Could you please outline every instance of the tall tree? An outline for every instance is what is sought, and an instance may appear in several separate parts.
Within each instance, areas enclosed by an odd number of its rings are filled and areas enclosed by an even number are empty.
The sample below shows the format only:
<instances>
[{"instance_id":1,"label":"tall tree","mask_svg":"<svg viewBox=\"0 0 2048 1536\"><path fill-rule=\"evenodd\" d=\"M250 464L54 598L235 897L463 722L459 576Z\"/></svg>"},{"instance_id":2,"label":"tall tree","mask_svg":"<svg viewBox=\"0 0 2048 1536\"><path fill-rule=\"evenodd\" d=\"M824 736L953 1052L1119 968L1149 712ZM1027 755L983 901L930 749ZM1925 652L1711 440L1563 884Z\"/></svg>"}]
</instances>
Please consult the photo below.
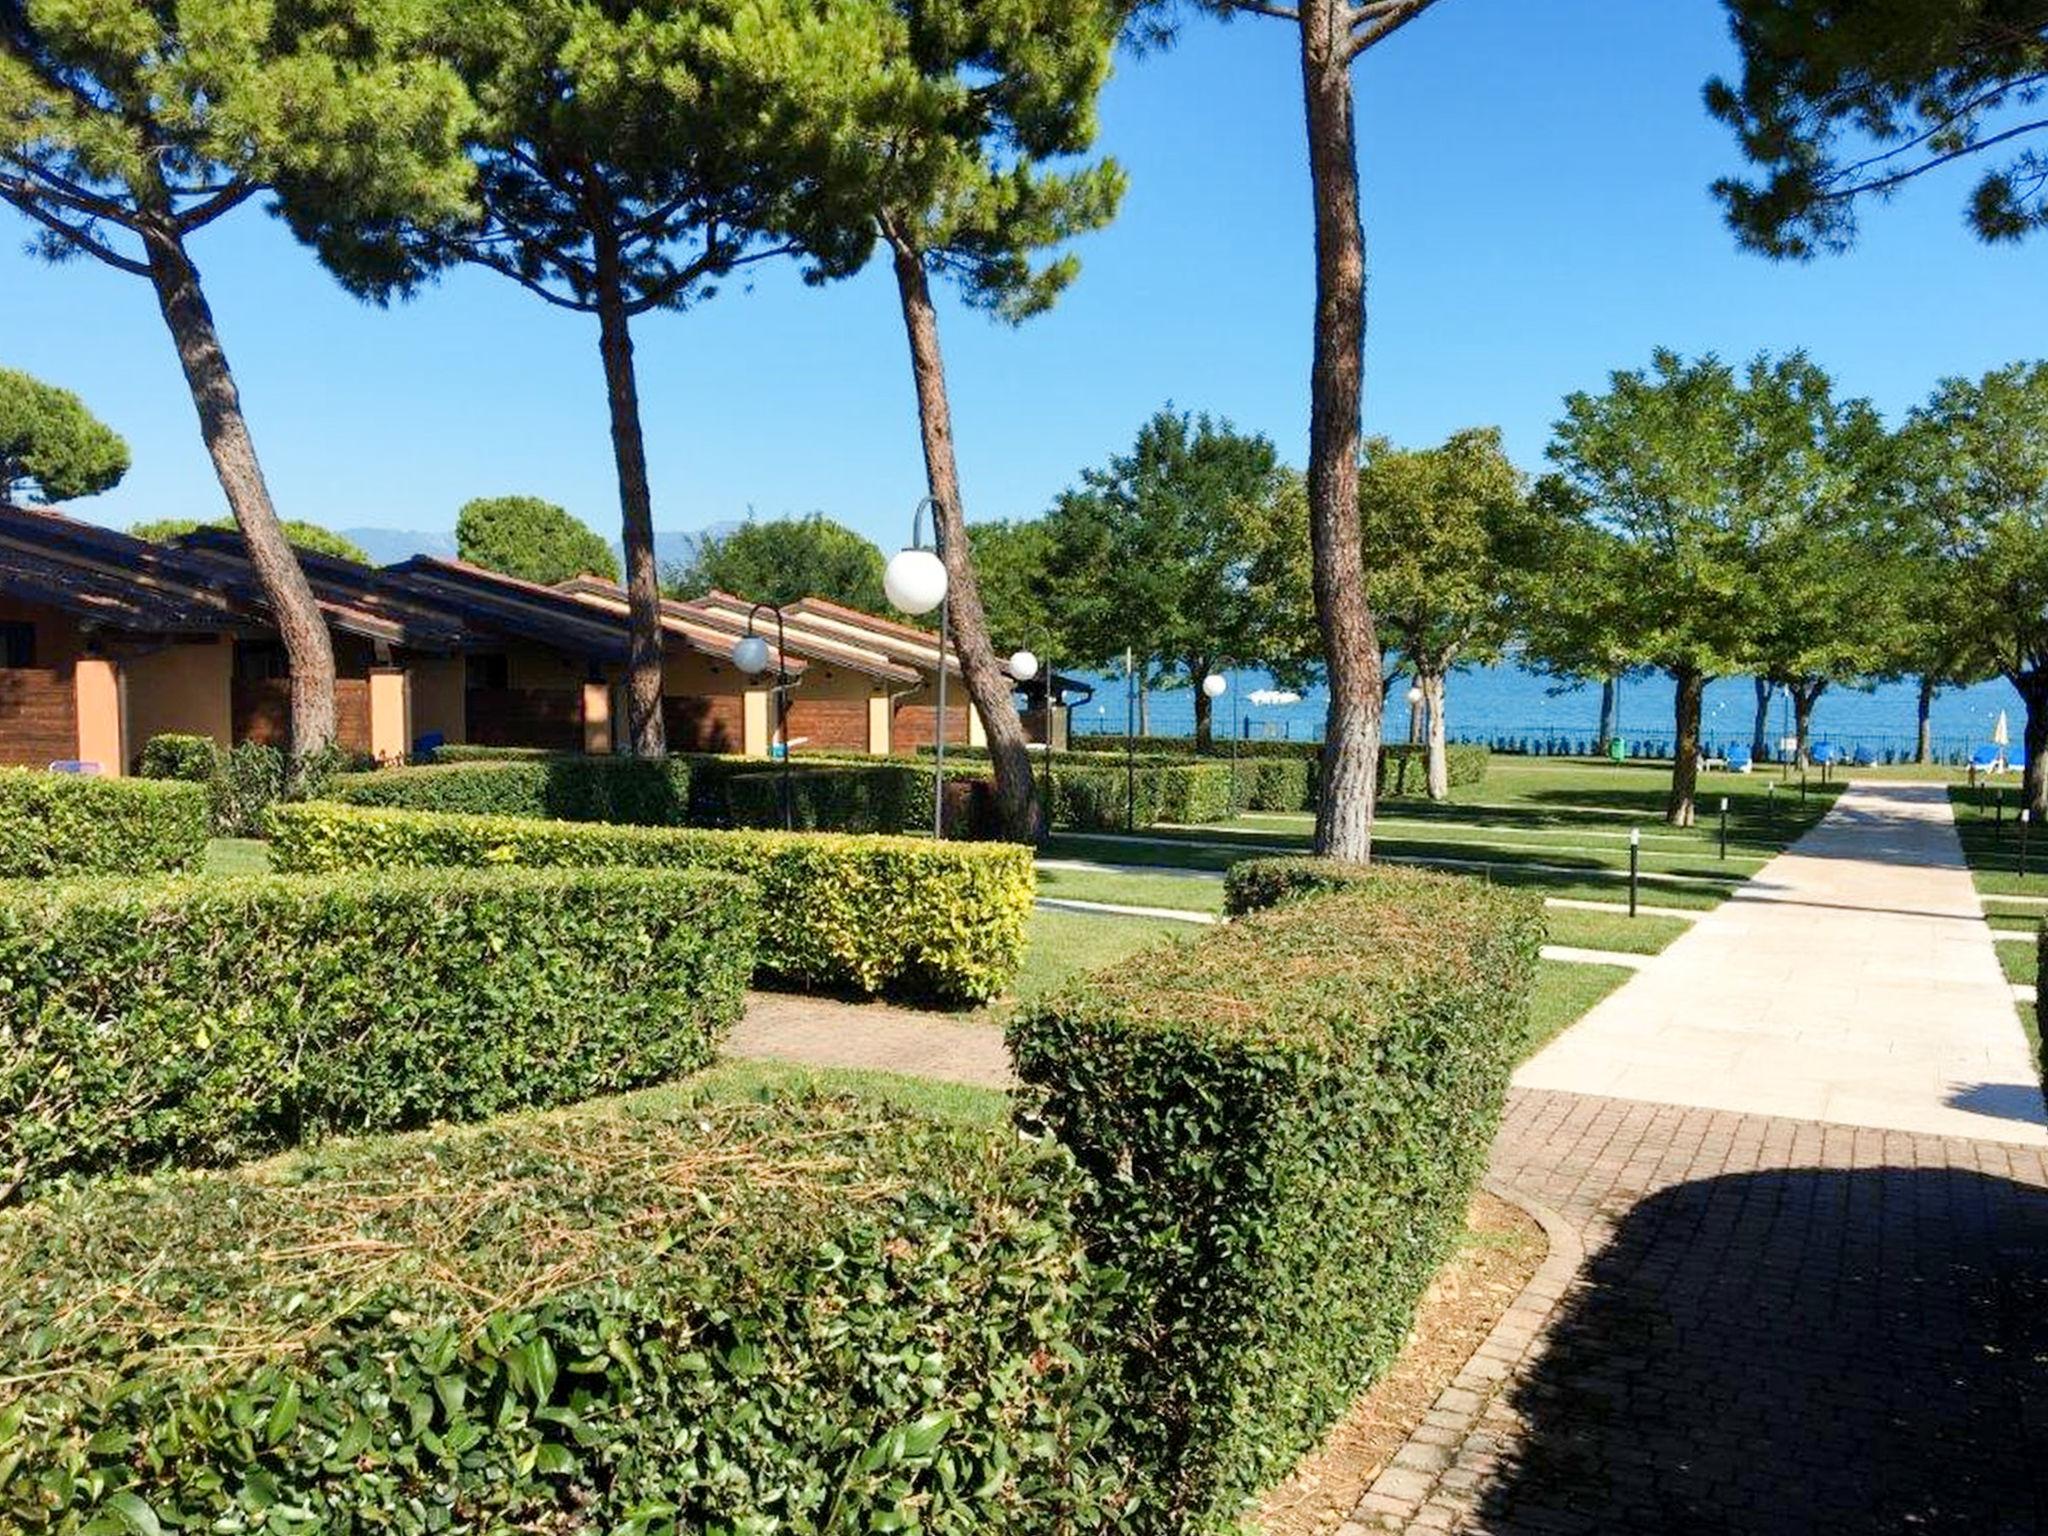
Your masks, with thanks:
<instances>
[{"instance_id":1,"label":"tall tree","mask_svg":"<svg viewBox=\"0 0 2048 1536\"><path fill-rule=\"evenodd\" d=\"M992 643L1049 651L1072 664L1075 660L1061 624L1059 596L1071 574L1059 568L1050 523L1044 518L982 521L969 526L969 540Z\"/></svg>"},{"instance_id":2,"label":"tall tree","mask_svg":"<svg viewBox=\"0 0 2048 1536\"><path fill-rule=\"evenodd\" d=\"M0 198L38 225L40 253L53 260L87 257L150 282L178 353L210 456L286 647L292 679L292 743L295 763L331 744L335 730L331 640L276 513L189 242L196 234L267 189L343 220L459 204L470 178L456 147L467 104L458 81L417 57L416 43L432 21L422 0L310 0L278 6L200 0L172 6L139 0L0 0Z\"/></svg>"},{"instance_id":3,"label":"tall tree","mask_svg":"<svg viewBox=\"0 0 2048 1536\"><path fill-rule=\"evenodd\" d=\"M1579 536L1551 541L1546 583L1552 592L1599 584L1577 600L1587 623L1580 643L1627 666L1649 666L1670 675L1675 687L1675 753L1667 818L1674 826L1693 824L1703 696L1708 680L1749 668L1757 636L1785 595L1773 592L1765 576L1766 548L1786 527L1821 516L1849 480L1840 472L1835 434L1845 413L1866 409L1834 403L1828 377L1802 355L1753 361L1740 371L1710 356L1691 362L1660 348L1647 370L1614 374L1606 395L1570 395L1549 451L1556 470L1543 492L1562 515L1580 526Z\"/></svg>"},{"instance_id":4,"label":"tall tree","mask_svg":"<svg viewBox=\"0 0 2048 1536\"><path fill-rule=\"evenodd\" d=\"M462 560L539 584L554 585L586 573L617 581L620 571L617 554L603 538L558 504L523 494L470 499L458 512L456 534L458 552Z\"/></svg>"},{"instance_id":5,"label":"tall tree","mask_svg":"<svg viewBox=\"0 0 2048 1536\"><path fill-rule=\"evenodd\" d=\"M757 601L788 603L816 595L871 613L884 613L888 603L883 589L884 559L879 547L859 533L816 512L802 517L747 522L722 534L709 535L697 542L688 560L670 570L669 587L675 595L690 599L716 588Z\"/></svg>"},{"instance_id":6,"label":"tall tree","mask_svg":"<svg viewBox=\"0 0 2048 1536\"><path fill-rule=\"evenodd\" d=\"M1209 10L1283 20L1297 34L1314 217L1315 297L1307 494L1315 592L1329 696L1314 845L1320 854L1359 862L1369 858L1384 703L1381 653L1366 589L1357 489L1362 427L1366 314L1366 252L1360 200L1352 70L1355 61L1431 8L1435 0L1203 0Z\"/></svg>"},{"instance_id":7,"label":"tall tree","mask_svg":"<svg viewBox=\"0 0 2048 1536\"><path fill-rule=\"evenodd\" d=\"M1748 640L1749 666L1769 684L1785 689L1792 710L1794 755L1802 766L1809 761L1814 708L1831 686L1876 680L1889 672L1905 641L1908 595L1902 553L1892 540L1896 446L1869 403L1858 400L1832 404L1810 397L1799 476L1781 481L1779 515L1761 534L1756 551L1762 610Z\"/></svg>"},{"instance_id":8,"label":"tall tree","mask_svg":"<svg viewBox=\"0 0 2048 1536\"><path fill-rule=\"evenodd\" d=\"M451 0L448 50L482 109L468 141L477 172L477 208L457 217L331 220L314 214L295 223L350 290L380 301L408 293L450 267L468 263L500 274L556 308L595 317L619 495L631 635L628 717L635 753L664 754L662 629L650 483L634 356L633 321L653 311L686 309L739 269L794 249L792 241L762 233L797 218L787 199L816 143L803 134L805 91L828 93L835 70L859 78L873 55L867 28L840 22L836 8L803 0Z\"/></svg>"},{"instance_id":9,"label":"tall tree","mask_svg":"<svg viewBox=\"0 0 2048 1536\"><path fill-rule=\"evenodd\" d=\"M351 540L322 526L301 520L287 520L280 526L293 549L367 565L373 563L367 553ZM236 526L231 518L205 523L191 519L157 519L131 525L127 531L133 537L151 542L164 543L205 528L232 528Z\"/></svg>"},{"instance_id":10,"label":"tall tree","mask_svg":"<svg viewBox=\"0 0 2048 1536\"><path fill-rule=\"evenodd\" d=\"M94 417L77 395L14 370L0 369L0 508L28 500L48 504L97 495L117 485L131 464L126 441Z\"/></svg>"},{"instance_id":11,"label":"tall tree","mask_svg":"<svg viewBox=\"0 0 2048 1536\"><path fill-rule=\"evenodd\" d=\"M1935 535L1930 547L1940 579L1953 598L1954 637L1964 643L1963 666L2002 674L2018 690L2025 707L2025 802L2037 819L2048 815L2048 363L2013 364L1976 380L1950 379L1941 384L1928 404L1914 411L1904 429L1914 507Z\"/></svg>"},{"instance_id":12,"label":"tall tree","mask_svg":"<svg viewBox=\"0 0 2048 1536\"><path fill-rule=\"evenodd\" d=\"M1300 594L1291 614L1256 577L1290 527L1283 499L1289 487L1270 439L1237 431L1228 422L1166 410L1143 424L1129 453L1115 455L1104 468L1084 470L1080 487L1061 496L1047 517L1054 564L1063 575L1052 600L1079 659L1106 665L1131 648L1137 657L1164 663L1170 674L1193 690L1196 741L1205 748L1211 742L1211 702L1201 684L1222 663L1279 668L1298 662L1306 594Z\"/></svg>"},{"instance_id":13,"label":"tall tree","mask_svg":"<svg viewBox=\"0 0 2048 1536\"><path fill-rule=\"evenodd\" d=\"M1096 98L1107 75L1122 9L1111 0L1022 0L995 6L976 0L904 0L888 9L894 24L876 29L890 44L851 133L837 138L837 182L861 214L820 258L817 278L847 272L878 241L891 259L909 351L926 475L949 581L948 618L968 693L984 724L994 765L997 820L1005 836L1028 841L1040 823L1036 787L1013 691L990 638L967 528L932 277L950 277L969 304L1014 323L1049 308L1079 270L1073 255L1044 256L1112 219L1124 188L1121 170L1106 161L1061 171L1053 163L1086 154L1096 135Z\"/></svg>"},{"instance_id":14,"label":"tall tree","mask_svg":"<svg viewBox=\"0 0 2048 1536\"><path fill-rule=\"evenodd\" d=\"M1709 110L1730 125L1761 179L1723 178L1714 187L1741 242L1770 255L1802 258L1854 244L1858 204L1885 197L1929 171L1969 158L1988 163L1969 198L1969 222L1986 240L2012 240L2048 225L2048 159L2034 145L2047 123L2037 113L2048 79L2048 10L2033 0L1727 0L1732 34L1743 64L1738 82L1716 78L1705 88Z\"/></svg>"},{"instance_id":15,"label":"tall tree","mask_svg":"<svg viewBox=\"0 0 2048 1536\"><path fill-rule=\"evenodd\" d=\"M1446 678L1455 667L1497 659L1512 634L1512 580L1531 553L1528 484L1506 454L1498 428L1461 430L1435 449L1400 450L1384 439L1369 440L1359 476L1368 589L1382 638L1396 647L1420 689L1428 722L1427 787L1431 799L1446 799L1449 791L1445 710Z\"/></svg>"}]
</instances>

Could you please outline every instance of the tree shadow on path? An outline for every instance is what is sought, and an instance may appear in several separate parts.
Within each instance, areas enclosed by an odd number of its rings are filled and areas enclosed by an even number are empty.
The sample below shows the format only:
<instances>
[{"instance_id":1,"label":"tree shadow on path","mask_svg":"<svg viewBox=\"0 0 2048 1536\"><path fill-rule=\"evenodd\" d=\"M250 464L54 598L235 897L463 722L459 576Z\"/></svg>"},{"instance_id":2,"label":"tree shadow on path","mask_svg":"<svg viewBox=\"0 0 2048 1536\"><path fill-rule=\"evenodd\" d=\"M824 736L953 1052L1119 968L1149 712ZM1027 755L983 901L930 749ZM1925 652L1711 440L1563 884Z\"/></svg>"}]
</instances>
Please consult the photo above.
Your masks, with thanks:
<instances>
[{"instance_id":1,"label":"tree shadow on path","mask_svg":"<svg viewBox=\"0 0 2048 1536\"><path fill-rule=\"evenodd\" d=\"M1525 1428L1486 1488L1474 1528L1497 1533L1720 1533L1756 1536L1907 1532L2021 1536L2048 1530L2048 1193L1972 1171L1901 1167L1858 1170L1787 1169L1711 1178L1670 1187L1634 1205L1561 1304L1542 1355L1508 1391Z\"/></svg>"}]
</instances>

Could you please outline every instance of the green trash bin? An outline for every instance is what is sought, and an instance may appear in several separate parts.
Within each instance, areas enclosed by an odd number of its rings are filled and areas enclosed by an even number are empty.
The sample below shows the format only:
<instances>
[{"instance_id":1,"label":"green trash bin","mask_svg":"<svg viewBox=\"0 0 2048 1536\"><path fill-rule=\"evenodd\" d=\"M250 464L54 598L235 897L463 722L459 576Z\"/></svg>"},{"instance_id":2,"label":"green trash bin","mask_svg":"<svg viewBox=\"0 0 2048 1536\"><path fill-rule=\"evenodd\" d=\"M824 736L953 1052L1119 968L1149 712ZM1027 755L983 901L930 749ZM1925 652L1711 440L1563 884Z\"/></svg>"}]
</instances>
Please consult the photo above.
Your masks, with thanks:
<instances>
[{"instance_id":1,"label":"green trash bin","mask_svg":"<svg viewBox=\"0 0 2048 1536\"><path fill-rule=\"evenodd\" d=\"M1628 744L1625 739L1617 737L1609 741L1607 755L1613 762L1624 762L1628 756Z\"/></svg>"}]
</instances>

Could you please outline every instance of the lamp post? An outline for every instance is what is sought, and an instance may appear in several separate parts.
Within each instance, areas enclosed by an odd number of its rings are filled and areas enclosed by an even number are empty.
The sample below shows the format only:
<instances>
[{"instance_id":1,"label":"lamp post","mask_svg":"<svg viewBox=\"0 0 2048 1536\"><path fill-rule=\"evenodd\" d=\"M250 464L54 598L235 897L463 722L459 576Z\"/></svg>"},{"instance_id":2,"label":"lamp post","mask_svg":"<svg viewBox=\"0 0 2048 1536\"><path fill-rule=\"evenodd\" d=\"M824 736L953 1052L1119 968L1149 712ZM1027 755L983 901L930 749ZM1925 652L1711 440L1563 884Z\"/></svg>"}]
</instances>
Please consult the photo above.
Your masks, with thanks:
<instances>
[{"instance_id":1,"label":"lamp post","mask_svg":"<svg viewBox=\"0 0 2048 1536\"><path fill-rule=\"evenodd\" d=\"M1409 742L1411 746L1418 744L1423 724L1422 710L1425 694L1419 682L1411 685L1406 694L1406 700L1410 707Z\"/></svg>"},{"instance_id":2,"label":"lamp post","mask_svg":"<svg viewBox=\"0 0 2048 1536\"><path fill-rule=\"evenodd\" d=\"M784 662L784 614L779 604L757 601L749 611L746 634L733 645L731 657L734 664L744 675L757 678L767 672L772 662L776 672L772 693L775 703L775 733L781 741L780 802L783 830L794 830L789 737L787 724L789 677ZM766 640L755 631L755 618L764 609L771 611L777 620L776 643L772 658Z\"/></svg>"},{"instance_id":3,"label":"lamp post","mask_svg":"<svg viewBox=\"0 0 2048 1536\"><path fill-rule=\"evenodd\" d=\"M902 612L918 617L937 609L939 614L934 786L934 838L943 840L946 706L946 651L949 580L943 557L943 538L935 500L926 496L914 508L911 543L890 559L884 573L884 588L889 601ZM920 526L929 510L932 546L927 549L920 535Z\"/></svg>"},{"instance_id":4,"label":"lamp post","mask_svg":"<svg viewBox=\"0 0 2048 1536\"><path fill-rule=\"evenodd\" d=\"M1201 685L1203 694L1212 704L1223 696L1229 686L1227 677L1219 672L1210 672L1204 677ZM1231 789L1230 802L1233 815L1238 810L1237 742L1233 733L1231 744ZM1212 718L1212 741L1213 737L1213 722Z\"/></svg>"},{"instance_id":5,"label":"lamp post","mask_svg":"<svg viewBox=\"0 0 2048 1536\"><path fill-rule=\"evenodd\" d=\"M1048 665L1043 690L1045 701L1043 714L1047 760L1042 807L1045 830L1050 831L1052 780L1051 772L1052 714L1051 694L1053 679ZM1040 672L1041 660L1027 648L1012 652L1006 664L1007 673L1018 685L1028 685Z\"/></svg>"}]
</instances>

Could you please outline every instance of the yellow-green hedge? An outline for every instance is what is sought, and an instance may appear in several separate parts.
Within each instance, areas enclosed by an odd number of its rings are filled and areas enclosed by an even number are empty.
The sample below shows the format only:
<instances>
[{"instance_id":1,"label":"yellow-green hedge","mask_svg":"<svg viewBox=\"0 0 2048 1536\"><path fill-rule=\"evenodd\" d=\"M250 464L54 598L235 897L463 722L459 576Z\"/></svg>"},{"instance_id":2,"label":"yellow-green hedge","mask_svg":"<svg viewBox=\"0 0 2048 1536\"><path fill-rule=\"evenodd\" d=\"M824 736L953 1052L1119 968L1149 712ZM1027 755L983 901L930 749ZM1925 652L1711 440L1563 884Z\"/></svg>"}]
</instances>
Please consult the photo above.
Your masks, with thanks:
<instances>
[{"instance_id":1,"label":"yellow-green hedge","mask_svg":"<svg viewBox=\"0 0 2048 1536\"><path fill-rule=\"evenodd\" d=\"M785 984L923 996L946 1002L982 1002L1006 990L1021 964L1035 881L1030 849L1010 844L942 844L905 837L639 827L365 808L316 802L277 808L271 822L273 864L285 872L498 865L617 865L710 868L750 876L762 890L759 974Z\"/></svg>"}]
</instances>

